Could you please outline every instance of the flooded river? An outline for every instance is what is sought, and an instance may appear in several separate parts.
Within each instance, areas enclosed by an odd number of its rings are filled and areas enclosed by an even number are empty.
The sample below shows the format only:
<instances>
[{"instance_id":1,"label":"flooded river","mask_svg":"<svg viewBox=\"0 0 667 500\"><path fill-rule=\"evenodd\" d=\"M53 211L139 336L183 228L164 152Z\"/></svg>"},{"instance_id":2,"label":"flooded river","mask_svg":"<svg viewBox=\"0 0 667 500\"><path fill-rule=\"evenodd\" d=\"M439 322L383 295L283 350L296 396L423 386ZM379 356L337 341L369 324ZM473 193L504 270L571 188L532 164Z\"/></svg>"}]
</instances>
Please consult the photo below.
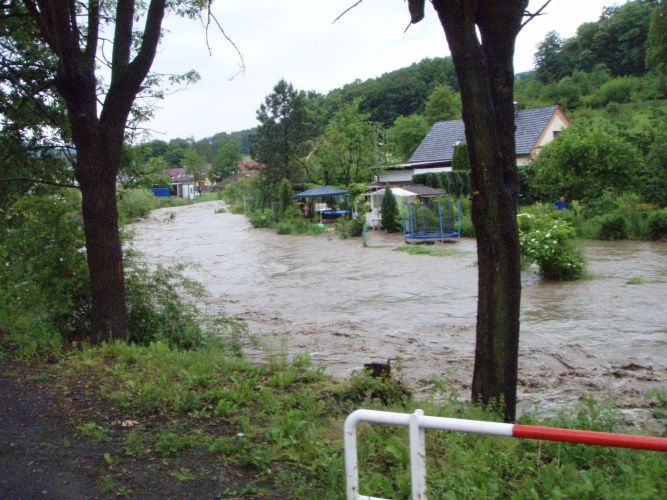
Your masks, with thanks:
<instances>
[{"instance_id":1,"label":"flooded river","mask_svg":"<svg viewBox=\"0 0 667 500\"><path fill-rule=\"evenodd\" d=\"M305 353L335 375L346 376L369 361L400 360L404 377L419 386L435 375L446 380L452 388L467 396L472 375L474 351L477 276L475 242L467 238L446 247L453 255L444 257L416 256L392 250L403 243L401 236L372 232L368 249L358 239L342 240L330 233L315 237L280 236L269 230L253 229L242 215L213 213L223 202L212 202L182 207L156 210L148 220L137 224L134 246L152 263L192 262L201 266L187 273L204 284L223 310L246 321L259 344L293 355ZM630 422L648 420L647 404L643 395L647 389L667 386L667 244L646 242L586 242L582 245L593 279L570 283L544 283L527 271L523 277L519 380L519 410L551 411L588 393L600 400L612 395ZM246 346L251 357L262 355L257 341Z\"/></svg>"}]
</instances>

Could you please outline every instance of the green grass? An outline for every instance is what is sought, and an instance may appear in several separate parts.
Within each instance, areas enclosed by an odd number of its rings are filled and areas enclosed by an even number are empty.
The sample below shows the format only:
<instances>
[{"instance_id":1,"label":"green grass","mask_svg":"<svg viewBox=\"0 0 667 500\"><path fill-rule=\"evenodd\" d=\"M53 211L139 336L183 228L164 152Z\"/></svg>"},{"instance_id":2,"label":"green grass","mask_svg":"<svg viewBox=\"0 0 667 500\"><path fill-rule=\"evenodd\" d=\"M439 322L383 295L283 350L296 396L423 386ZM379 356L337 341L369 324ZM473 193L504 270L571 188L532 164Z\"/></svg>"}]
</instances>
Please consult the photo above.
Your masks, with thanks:
<instances>
[{"instance_id":1,"label":"green grass","mask_svg":"<svg viewBox=\"0 0 667 500\"><path fill-rule=\"evenodd\" d=\"M642 277L635 277L628 279L626 282L627 285L641 285L646 283L646 280Z\"/></svg>"},{"instance_id":2,"label":"green grass","mask_svg":"<svg viewBox=\"0 0 667 500\"><path fill-rule=\"evenodd\" d=\"M289 361L283 356L270 357L267 363L259 366L212 345L189 351L174 350L159 342L145 347L116 343L72 354L62 366L72 380L94 380L103 398L139 424L125 437L122 446L132 460L152 452L166 460L193 448L207 454L209 463L239 467L252 471L258 481L274 485L277 491L289 491L294 498L340 498L344 490L342 427L347 414L359 408L412 412L419 407L428 415L498 421L497 415L463 403L442 384L436 384L428 400L416 402L405 384L360 373L345 381L333 380L303 357ZM564 497L575 498L656 498L664 496L667 476L667 460L657 453L571 445L431 431L427 432L429 497L435 498L519 498ZM400 427L361 425L358 435L362 493L390 498L408 498L410 490L407 430ZM540 422L549 425L609 431L619 428L621 420L613 408L587 401L559 418ZM168 422L158 429L142 428L151 415L160 415ZM100 440L107 434L99 426L86 424L86 432ZM189 480L191 472L176 470L175 480ZM524 423L539 423L535 418L525 417Z\"/></svg>"},{"instance_id":3,"label":"green grass","mask_svg":"<svg viewBox=\"0 0 667 500\"><path fill-rule=\"evenodd\" d=\"M457 251L446 248L441 245L404 245L394 248L394 251L398 251L407 253L411 255L426 255L438 257L446 257L458 255Z\"/></svg>"},{"instance_id":4,"label":"green grass","mask_svg":"<svg viewBox=\"0 0 667 500\"><path fill-rule=\"evenodd\" d=\"M87 437L92 440L99 443L106 442L111 440L107 429L101 426L94 422L86 422L80 425L79 425L77 429L80 434Z\"/></svg>"},{"instance_id":5,"label":"green grass","mask_svg":"<svg viewBox=\"0 0 667 500\"><path fill-rule=\"evenodd\" d=\"M137 189L118 191L118 211L120 224L123 225L131 223L139 219L147 216L151 211L159 208L186 205L192 201L174 197L157 197L147 190Z\"/></svg>"}]
</instances>

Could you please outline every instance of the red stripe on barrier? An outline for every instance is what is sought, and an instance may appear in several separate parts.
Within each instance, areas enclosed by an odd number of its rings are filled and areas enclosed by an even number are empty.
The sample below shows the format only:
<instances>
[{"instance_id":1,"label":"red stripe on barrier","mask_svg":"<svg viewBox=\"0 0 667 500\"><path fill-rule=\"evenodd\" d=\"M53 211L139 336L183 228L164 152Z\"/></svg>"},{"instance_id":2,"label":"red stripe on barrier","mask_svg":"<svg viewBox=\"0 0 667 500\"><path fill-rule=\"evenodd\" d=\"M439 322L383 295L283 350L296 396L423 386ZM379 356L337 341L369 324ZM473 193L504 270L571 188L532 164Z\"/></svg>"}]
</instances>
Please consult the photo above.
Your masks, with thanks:
<instances>
[{"instance_id":1,"label":"red stripe on barrier","mask_svg":"<svg viewBox=\"0 0 667 500\"><path fill-rule=\"evenodd\" d=\"M667 438L663 438L647 436L618 434L614 433L575 430L550 427L523 425L515 424L513 427L513 437L517 437L594 445L640 449L667 452Z\"/></svg>"}]
</instances>

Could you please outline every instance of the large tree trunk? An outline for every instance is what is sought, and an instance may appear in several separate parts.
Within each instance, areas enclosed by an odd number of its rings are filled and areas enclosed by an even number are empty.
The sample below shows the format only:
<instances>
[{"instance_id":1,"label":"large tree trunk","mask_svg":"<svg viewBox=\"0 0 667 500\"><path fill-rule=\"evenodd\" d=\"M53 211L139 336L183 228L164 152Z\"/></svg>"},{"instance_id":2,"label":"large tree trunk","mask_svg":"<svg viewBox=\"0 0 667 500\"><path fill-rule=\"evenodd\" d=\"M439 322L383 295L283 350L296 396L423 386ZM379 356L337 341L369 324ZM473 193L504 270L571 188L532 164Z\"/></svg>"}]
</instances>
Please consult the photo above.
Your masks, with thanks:
<instances>
[{"instance_id":1,"label":"large tree trunk","mask_svg":"<svg viewBox=\"0 0 667 500\"><path fill-rule=\"evenodd\" d=\"M115 5L112 58L109 86L98 118L98 82L96 76L98 38L100 34L101 2L93 0L87 2L32 0L22 0L24 5L43 41L50 47L58 63L54 86L65 102L73 141L77 149L75 173L82 195L82 210L92 297L92 320L90 340L94 343L112 339L125 339L128 335L128 315L125 296L122 248L119 234L116 195L116 178L119 171L126 123L134 101L154 60L167 0L150 0L145 11L145 25L140 46L133 54L134 22L144 16L137 13L136 0L116 0ZM87 14L85 34L78 23L83 11Z\"/></svg>"},{"instance_id":2,"label":"large tree trunk","mask_svg":"<svg viewBox=\"0 0 667 500\"><path fill-rule=\"evenodd\" d=\"M515 419L518 358L520 300L520 253L516 215L517 178L514 133L515 129L513 99L513 61L514 43L527 2L523 0L505 1L434 0L433 4L443 26L461 87L466 138L471 164L472 196L472 216L476 231L479 275L475 360L471 397L476 401L500 406L507 422ZM476 25L482 36L482 44L477 37Z\"/></svg>"},{"instance_id":3,"label":"large tree trunk","mask_svg":"<svg viewBox=\"0 0 667 500\"><path fill-rule=\"evenodd\" d=\"M126 339L128 330L128 315L125 297L124 272L122 249L118 225L116 194L116 177L118 166L108 164L109 159L103 156L104 148L97 144L77 144L77 176L82 196L82 211L92 298L91 331L91 343L97 343L114 339Z\"/></svg>"}]
</instances>

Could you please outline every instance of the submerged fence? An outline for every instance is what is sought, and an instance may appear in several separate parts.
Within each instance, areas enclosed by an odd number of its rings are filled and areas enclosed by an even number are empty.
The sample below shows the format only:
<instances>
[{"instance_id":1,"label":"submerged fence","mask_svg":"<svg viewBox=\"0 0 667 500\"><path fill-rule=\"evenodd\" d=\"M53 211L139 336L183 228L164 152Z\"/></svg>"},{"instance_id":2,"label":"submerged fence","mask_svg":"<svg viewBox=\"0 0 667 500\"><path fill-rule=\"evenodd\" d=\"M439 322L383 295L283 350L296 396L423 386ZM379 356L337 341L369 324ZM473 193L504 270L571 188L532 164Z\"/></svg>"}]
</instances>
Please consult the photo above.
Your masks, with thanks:
<instances>
[{"instance_id":1,"label":"submerged fence","mask_svg":"<svg viewBox=\"0 0 667 500\"><path fill-rule=\"evenodd\" d=\"M409 426L410 461L412 484L412 499L426 500L426 462L425 429L432 429L510 437L545 440L594 445L640 449L667 452L667 438L565 429L559 428L502 423L439 417L425 416L422 410L417 410L412 414L399 413L360 409L349 415L344 424L345 472L347 500L383 500L374 497L364 496L359 493L359 480L356 435L357 423L364 422L389 425Z\"/></svg>"}]
</instances>

